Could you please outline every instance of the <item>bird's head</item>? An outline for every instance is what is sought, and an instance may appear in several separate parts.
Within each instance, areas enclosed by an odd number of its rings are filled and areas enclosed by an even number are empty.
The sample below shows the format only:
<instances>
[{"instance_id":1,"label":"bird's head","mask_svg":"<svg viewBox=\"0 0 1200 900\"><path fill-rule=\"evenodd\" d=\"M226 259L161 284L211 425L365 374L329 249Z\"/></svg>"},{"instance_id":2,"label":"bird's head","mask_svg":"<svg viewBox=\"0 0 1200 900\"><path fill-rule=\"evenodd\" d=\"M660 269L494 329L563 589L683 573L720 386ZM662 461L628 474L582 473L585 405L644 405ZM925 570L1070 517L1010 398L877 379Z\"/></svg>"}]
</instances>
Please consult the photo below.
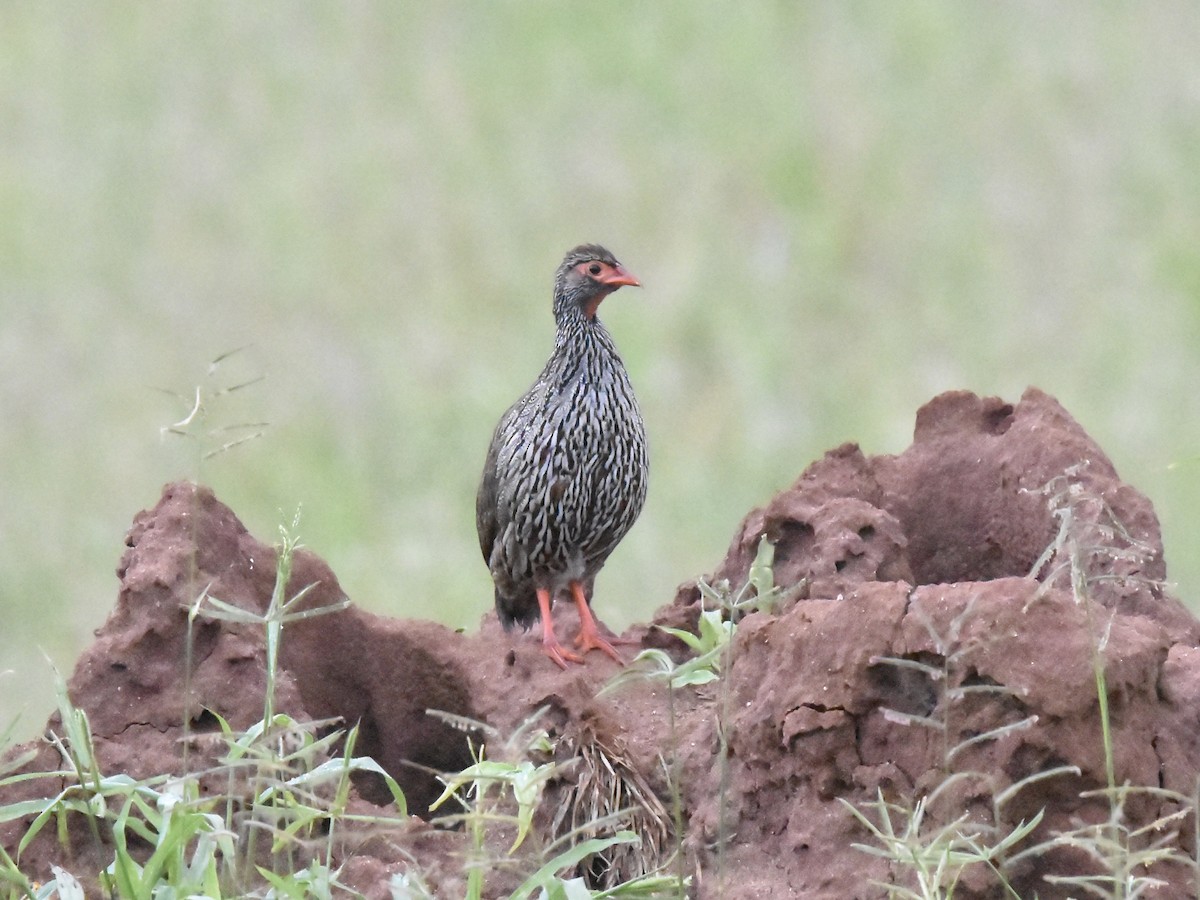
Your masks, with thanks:
<instances>
[{"instance_id":1,"label":"bird's head","mask_svg":"<svg viewBox=\"0 0 1200 900\"><path fill-rule=\"evenodd\" d=\"M609 251L597 245L588 244L577 247L567 253L556 274L555 281L555 313L557 318L576 309L582 312L587 319L594 318L599 305L606 296L622 286L640 286L638 279L622 266Z\"/></svg>"}]
</instances>

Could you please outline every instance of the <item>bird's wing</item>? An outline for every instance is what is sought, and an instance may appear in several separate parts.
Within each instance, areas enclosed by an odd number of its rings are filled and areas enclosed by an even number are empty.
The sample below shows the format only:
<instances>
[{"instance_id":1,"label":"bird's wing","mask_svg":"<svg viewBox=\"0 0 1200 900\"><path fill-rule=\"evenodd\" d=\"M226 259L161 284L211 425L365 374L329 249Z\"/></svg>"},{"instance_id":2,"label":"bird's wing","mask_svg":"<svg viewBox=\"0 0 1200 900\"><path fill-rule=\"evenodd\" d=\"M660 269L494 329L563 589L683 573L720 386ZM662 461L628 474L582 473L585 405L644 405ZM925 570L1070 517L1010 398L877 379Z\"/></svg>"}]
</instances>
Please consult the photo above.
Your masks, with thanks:
<instances>
[{"instance_id":1,"label":"bird's wing","mask_svg":"<svg viewBox=\"0 0 1200 900\"><path fill-rule=\"evenodd\" d=\"M504 413L496 427L487 454L476 500L477 531L484 560L490 565L493 547L512 517L511 509L501 507L500 493L502 485L501 452L510 436L529 397L525 396Z\"/></svg>"},{"instance_id":2,"label":"bird's wing","mask_svg":"<svg viewBox=\"0 0 1200 900\"><path fill-rule=\"evenodd\" d=\"M498 428L489 447L476 500L476 516L477 532L484 561L490 565L491 556L494 544L499 533L497 518L497 501L498 487L497 464L498 450L501 442Z\"/></svg>"}]
</instances>

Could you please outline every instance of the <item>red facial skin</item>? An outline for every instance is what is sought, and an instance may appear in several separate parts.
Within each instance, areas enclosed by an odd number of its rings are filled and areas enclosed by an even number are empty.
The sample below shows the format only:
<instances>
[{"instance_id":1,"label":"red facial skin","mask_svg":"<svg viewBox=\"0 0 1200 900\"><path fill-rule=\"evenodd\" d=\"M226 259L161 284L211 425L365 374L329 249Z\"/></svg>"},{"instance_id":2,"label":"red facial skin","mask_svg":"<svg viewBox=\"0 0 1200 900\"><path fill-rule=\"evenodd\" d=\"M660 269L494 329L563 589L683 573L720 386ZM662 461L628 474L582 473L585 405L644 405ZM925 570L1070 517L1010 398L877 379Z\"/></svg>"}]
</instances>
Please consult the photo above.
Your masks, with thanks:
<instances>
[{"instance_id":1,"label":"red facial skin","mask_svg":"<svg viewBox=\"0 0 1200 900\"><path fill-rule=\"evenodd\" d=\"M603 287L588 301L585 311L589 319L594 317L599 305L607 295L623 286L640 286L640 281L620 264L615 266L596 260L581 263L575 268L580 275L593 281Z\"/></svg>"}]
</instances>

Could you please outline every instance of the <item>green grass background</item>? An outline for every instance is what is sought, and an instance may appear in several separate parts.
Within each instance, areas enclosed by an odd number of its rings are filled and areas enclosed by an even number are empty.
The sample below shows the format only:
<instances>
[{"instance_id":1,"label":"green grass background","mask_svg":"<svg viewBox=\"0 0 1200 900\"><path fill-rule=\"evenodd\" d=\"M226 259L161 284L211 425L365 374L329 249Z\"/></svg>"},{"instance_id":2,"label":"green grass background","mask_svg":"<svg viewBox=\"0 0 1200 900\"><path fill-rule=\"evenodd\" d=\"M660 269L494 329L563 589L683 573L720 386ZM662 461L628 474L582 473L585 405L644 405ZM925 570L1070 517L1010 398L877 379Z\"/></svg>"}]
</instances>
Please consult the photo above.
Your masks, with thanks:
<instances>
[{"instance_id":1,"label":"green grass background","mask_svg":"<svg viewBox=\"0 0 1200 900\"><path fill-rule=\"evenodd\" d=\"M330 562L353 600L384 615L429 617L471 629L492 600L474 535L473 496L484 451L498 414L529 385L552 345L549 280L565 249L583 240L606 243L646 286L617 293L602 309L638 387L652 443L652 488L644 516L599 579L597 610L619 628L671 599L676 583L715 567L743 513L792 481L821 452L849 439L878 454L907 447L917 406L947 388L1016 397L1030 383L1056 394L1160 511L1171 576L1188 599L1200 592L1200 463L1200 12L1194 4L685 3L6 4L0 19L0 671L0 730L18 714L17 737L36 732L53 702L43 649L66 671L113 604L125 528L171 478L194 477L210 484L264 540L302 504L304 542ZM211 406L210 426L269 421L264 437L203 463L193 442L159 433L188 409L164 392L234 384L260 374L266 379ZM208 376L212 358L246 347Z\"/></svg>"}]
</instances>

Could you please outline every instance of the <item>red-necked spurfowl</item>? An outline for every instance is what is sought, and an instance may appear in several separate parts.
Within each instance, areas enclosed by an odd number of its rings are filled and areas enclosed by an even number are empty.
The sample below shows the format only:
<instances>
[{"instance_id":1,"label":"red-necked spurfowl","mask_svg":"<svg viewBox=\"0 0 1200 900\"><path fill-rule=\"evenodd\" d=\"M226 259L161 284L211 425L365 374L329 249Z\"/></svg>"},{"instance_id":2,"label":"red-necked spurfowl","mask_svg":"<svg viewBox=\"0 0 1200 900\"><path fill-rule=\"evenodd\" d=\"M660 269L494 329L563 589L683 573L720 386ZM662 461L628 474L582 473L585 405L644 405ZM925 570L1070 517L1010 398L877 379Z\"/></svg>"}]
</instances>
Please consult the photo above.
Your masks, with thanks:
<instances>
[{"instance_id":1,"label":"red-necked spurfowl","mask_svg":"<svg viewBox=\"0 0 1200 900\"><path fill-rule=\"evenodd\" d=\"M583 661L582 654L597 648L620 662L622 658L599 631L589 606L595 576L641 512L647 491L648 463L644 425L628 376L611 337L595 314L603 299L618 288L640 284L606 249L596 245L582 245L567 253L555 276L553 310L558 329L553 352L534 384L500 419L489 448L477 497L477 528L482 552L494 580L496 610L503 626L529 626L540 616L544 652L560 666ZM573 652L561 645L555 635L551 614L554 598L565 591L576 603L581 624Z\"/></svg>"}]
</instances>

